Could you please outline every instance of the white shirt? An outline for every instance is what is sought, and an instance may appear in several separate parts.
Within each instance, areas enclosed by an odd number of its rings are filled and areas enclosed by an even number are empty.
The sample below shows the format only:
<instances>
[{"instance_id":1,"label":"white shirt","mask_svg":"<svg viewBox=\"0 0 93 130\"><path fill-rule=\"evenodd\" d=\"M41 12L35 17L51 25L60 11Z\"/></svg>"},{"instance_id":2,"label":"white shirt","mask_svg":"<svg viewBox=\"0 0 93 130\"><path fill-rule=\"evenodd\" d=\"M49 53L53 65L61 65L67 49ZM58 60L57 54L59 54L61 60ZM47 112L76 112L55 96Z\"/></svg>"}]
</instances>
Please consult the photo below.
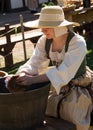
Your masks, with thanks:
<instances>
[{"instance_id":1,"label":"white shirt","mask_svg":"<svg viewBox=\"0 0 93 130\"><path fill-rule=\"evenodd\" d=\"M86 43L84 39L84 38L77 34L75 34L75 36L70 40L68 50L65 54L65 52L63 49L62 52L52 52L52 43L51 45L49 55L51 59L51 60L59 62L59 66L58 67L54 66L49 69L45 71L45 73L49 79L51 83L55 89L58 95L60 91L61 87L69 83L69 80L70 82L72 78L73 79L84 58L86 54L87 50L86 47ZM39 39L33 54L31 58L22 66L19 69L17 73L19 73L24 70L25 71L31 74L37 74L39 70L43 69L47 67L48 67L49 61L50 60L46 57L45 44L46 38L44 34L40 39Z\"/></svg>"}]
</instances>

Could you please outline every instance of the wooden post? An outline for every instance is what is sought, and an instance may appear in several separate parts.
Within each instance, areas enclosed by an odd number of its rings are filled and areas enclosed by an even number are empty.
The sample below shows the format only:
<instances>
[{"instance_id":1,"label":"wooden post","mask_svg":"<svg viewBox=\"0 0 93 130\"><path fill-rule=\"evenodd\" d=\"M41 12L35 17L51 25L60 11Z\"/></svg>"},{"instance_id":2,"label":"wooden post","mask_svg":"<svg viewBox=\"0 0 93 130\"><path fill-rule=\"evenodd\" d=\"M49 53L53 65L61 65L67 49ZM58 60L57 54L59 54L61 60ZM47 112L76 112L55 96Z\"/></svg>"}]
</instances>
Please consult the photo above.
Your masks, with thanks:
<instances>
[{"instance_id":1,"label":"wooden post","mask_svg":"<svg viewBox=\"0 0 93 130\"><path fill-rule=\"evenodd\" d=\"M25 0L22 0L23 4L23 7L26 7L25 2Z\"/></svg>"},{"instance_id":2,"label":"wooden post","mask_svg":"<svg viewBox=\"0 0 93 130\"><path fill-rule=\"evenodd\" d=\"M13 58L11 50L11 46L10 48L11 44L11 38L9 33L7 33L6 36L6 44L7 44L4 48L4 53L5 53L4 57L5 63L5 67L8 68L13 66ZM8 32L10 30L9 25L10 24L5 24L5 32ZM10 45L9 46L9 44L10 44Z\"/></svg>"},{"instance_id":3,"label":"wooden post","mask_svg":"<svg viewBox=\"0 0 93 130\"><path fill-rule=\"evenodd\" d=\"M1 12L4 12L4 8L5 0L0 0L0 2Z\"/></svg>"},{"instance_id":4,"label":"wooden post","mask_svg":"<svg viewBox=\"0 0 93 130\"><path fill-rule=\"evenodd\" d=\"M23 44L24 55L24 59L27 60L26 49L25 43L24 32L23 20L23 16L21 15L20 14L20 18L21 30L22 34Z\"/></svg>"}]
</instances>

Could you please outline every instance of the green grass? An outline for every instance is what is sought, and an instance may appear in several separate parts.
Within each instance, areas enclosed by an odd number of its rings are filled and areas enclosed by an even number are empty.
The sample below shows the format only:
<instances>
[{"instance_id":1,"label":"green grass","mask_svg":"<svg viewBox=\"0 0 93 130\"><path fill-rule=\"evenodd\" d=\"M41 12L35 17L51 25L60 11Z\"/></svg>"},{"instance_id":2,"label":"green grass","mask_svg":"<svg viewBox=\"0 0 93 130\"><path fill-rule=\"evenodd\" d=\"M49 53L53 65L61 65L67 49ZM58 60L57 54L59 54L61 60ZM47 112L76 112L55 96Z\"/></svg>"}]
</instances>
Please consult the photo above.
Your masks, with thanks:
<instances>
[{"instance_id":1,"label":"green grass","mask_svg":"<svg viewBox=\"0 0 93 130\"><path fill-rule=\"evenodd\" d=\"M87 55L87 64L93 71L93 39L91 40L92 39L88 39L86 40L87 46L87 50L88 48Z\"/></svg>"},{"instance_id":2,"label":"green grass","mask_svg":"<svg viewBox=\"0 0 93 130\"><path fill-rule=\"evenodd\" d=\"M14 67L8 68L1 68L1 70L5 71L9 74L15 74L20 66L24 64L26 61L22 61L22 62L17 63L12 66Z\"/></svg>"}]
</instances>

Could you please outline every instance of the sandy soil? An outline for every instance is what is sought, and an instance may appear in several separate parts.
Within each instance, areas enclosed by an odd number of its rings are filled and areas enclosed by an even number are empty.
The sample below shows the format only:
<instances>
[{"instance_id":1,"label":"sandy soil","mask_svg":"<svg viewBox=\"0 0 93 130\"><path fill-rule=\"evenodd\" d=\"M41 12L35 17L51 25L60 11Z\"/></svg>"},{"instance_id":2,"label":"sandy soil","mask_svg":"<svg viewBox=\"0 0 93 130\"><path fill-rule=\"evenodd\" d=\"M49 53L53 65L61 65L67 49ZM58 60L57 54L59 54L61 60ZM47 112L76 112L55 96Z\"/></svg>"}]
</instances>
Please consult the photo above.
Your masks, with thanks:
<instances>
[{"instance_id":1,"label":"sandy soil","mask_svg":"<svg viewBox=\"0 0 93 130\"><path fill-rule=\"evenodd\" d=\"M13 62L14 64L25 60L24 55L23 42L20 42L16 43L16 44L14 48L11 53L12 53L13 57ZM32 42L28 40L26 42L25 40L26 52L27 59L31 57L29 56L31 56L34 49L34 46ZM0 68L5 67L4 57L0 55Z\"/></svg>"}]
</instances>

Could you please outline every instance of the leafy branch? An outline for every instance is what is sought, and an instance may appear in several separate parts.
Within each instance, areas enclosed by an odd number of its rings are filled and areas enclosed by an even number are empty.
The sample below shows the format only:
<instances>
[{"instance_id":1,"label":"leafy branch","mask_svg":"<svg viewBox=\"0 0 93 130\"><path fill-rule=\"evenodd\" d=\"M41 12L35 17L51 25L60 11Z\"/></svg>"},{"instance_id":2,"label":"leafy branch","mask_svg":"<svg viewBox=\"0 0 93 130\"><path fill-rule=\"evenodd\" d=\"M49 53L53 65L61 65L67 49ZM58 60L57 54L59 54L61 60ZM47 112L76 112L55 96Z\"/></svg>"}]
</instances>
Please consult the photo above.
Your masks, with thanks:
<instances>
[{"instance_id":1,"label":"leafy branch","mask_svg":"<svg viewBox=\"0 0 93 130\"><path fill-rule=\"evenodd\" d=\"M47 3L49 4L43 3L42 2L42 7L49 6L53 6L55 4L52 2Z\"/></svg>"}]
</instances>

